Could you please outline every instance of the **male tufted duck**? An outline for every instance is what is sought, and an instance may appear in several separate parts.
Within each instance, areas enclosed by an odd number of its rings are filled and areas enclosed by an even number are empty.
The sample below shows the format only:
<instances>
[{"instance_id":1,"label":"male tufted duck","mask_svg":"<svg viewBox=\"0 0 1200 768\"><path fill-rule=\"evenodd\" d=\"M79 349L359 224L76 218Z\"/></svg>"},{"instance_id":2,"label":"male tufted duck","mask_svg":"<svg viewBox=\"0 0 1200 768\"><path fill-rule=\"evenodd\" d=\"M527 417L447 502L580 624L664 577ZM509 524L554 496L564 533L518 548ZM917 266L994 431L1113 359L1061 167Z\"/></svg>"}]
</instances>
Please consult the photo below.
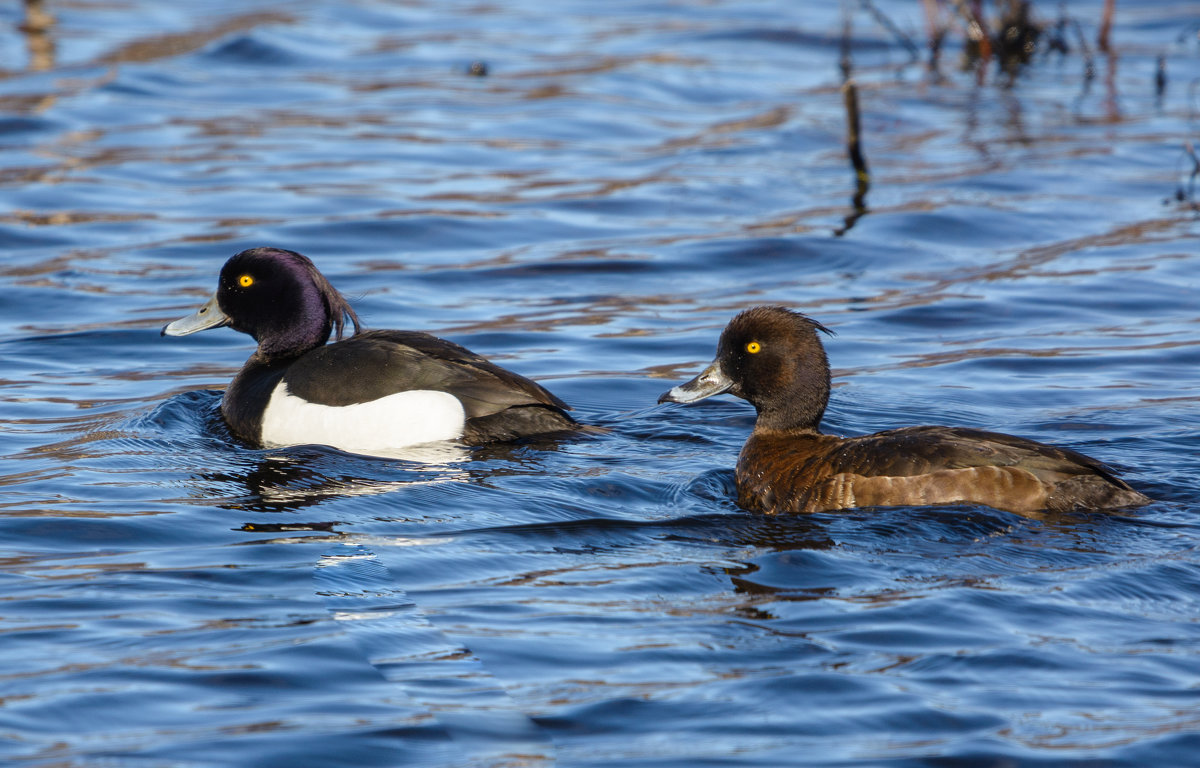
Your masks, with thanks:
<instances>
[{"instance_id":1,"label":"male tufted duck","mask_svg":"<svg viewBox=\"0 0 1200 768\"><path fill-rule=\"evenodd\" d=\"M277 248L255 248L236 254L222 267L216 294L194 314L164 326L162 335L179 336L226 325L252 336L259 345L224 394L220 412L235 435L249 443L268 447L321 443L354 453L389 456L406 446L453 439L472 445L581 428L565 411L570 407L535 382L504 369L454 343L420 332L392 330L360 330L360 321L348 303L305 255ZM341 339L347 320L355 327L349 338ZM337 342L325 344L335 331Z\"/></svg>"},{"instance_id":2,"label":"male tufted duck","mask_svg":"<svg viewBox=\"0 0 1200 768\"><path fill-rule=\"evenodd\" d=\"M716 359L695 378L664 393L658 402L690 403L725 392L748 400L757 410L757 421L739 456L736 471L739 506L768 513L826 511L858 507L957 504L978 504L1022 514L1144 505L1151 500L1115 476L1105 465L1078 452L1008 435L967 428L921 426L896 429L858 437L842 438L821 433L818 428L830 394L830 368L817 331L830 332L819 323L783 307L756 307L736 315L720 336Z\"/></svg>"}]
</instances>

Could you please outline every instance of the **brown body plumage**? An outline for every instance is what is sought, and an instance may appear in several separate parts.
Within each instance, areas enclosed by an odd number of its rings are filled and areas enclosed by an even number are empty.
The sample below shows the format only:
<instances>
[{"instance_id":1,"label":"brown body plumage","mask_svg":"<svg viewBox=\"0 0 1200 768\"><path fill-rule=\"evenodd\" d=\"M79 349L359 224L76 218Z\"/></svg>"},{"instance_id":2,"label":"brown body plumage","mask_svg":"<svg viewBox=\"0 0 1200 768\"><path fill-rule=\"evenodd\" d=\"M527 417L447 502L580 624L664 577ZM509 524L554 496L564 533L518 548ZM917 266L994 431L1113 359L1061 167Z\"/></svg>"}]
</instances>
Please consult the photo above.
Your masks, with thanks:
<instances>
[{"instance_id":1,"label":"brown body plumage","mask_svg":"<svg viewBox=\"0 0 1200 768\"><path fill-rule=\"evenodd\" d=\"M691 402L725 391L748 400L759 411L756 425L740 454L737 467L738 503L745 508L768 513L829 511L857 507L962 504L980 504L1021 514L1135 506L1149 501L1097 461L1078 452L1004 434L964 428L929 426L902 428L859 437L842 438L821 433L818 427L829 398L830 376L827 358L816 332L825 328L801 314L777 307L758 307L737 315L722 334L716 359L701 375L663 395L660 401Z\"/></svg>"}]
</instances>

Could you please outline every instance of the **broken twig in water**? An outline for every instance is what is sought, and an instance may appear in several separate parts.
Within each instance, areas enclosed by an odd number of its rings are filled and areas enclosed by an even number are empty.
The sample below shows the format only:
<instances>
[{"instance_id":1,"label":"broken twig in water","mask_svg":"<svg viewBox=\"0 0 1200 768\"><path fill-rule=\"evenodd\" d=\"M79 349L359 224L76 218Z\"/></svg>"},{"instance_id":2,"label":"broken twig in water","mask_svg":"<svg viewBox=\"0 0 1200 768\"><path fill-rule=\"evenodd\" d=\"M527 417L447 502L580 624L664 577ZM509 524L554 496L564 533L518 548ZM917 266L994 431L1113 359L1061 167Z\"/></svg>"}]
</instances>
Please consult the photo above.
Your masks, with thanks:
<instances>
[{"instance_id":1,"label":"broken twig in water","mask_svg":"<svg viewBox=\"0 0 1200 768\"><path fill-rule=\"evenodd\" d=\"M1097 44L1100 51L1106 53L1110 53L1110 36L1115 8L1115 0L1105 0L1104 8L1097 40Z\"/></svg>"},{"instance_id":2,"label":"broken twig in water","mask_svg":"<svg viewBox=\"0 0 1200 768\"><path fill-rule=\"evenodd\" d=\"M1078 22L1075 20L1074 25L1079 43L1081 52L1084 62L1084 75L1085 81L1091 81L1095 75L1095 68L1093 56L1082 29Z\"/></svg>"},{"instance_id":3,"label":"broken twig in water","mask_svg":"<svg viewBox=\"0 0 1200 768\"><path fill-rule=\"evenodd\" d=\"M1200 159L1190 139L1185 139L1184 144L1184 150L1186 157L1192 161L1192 168L1186 186L1181 184L1176 194L1177 201L1186 202L1195 207L1195 183L1198 175L1200 175Z\"/></svg>"},{"instance_id":4,"label":"broken twig in water","mask_svg":"<svg viewBox=\"0 0 1200 768\"><path fill-rule=\"evenodd\" d=\"M853 210L844 218L843 225L834 231L834 236L843 236L867 211L865 201L870 182L868 170L861 146L861 126L859 110L857 86L853 78L853 61L851 49L852 27L852 16L847 12L843 18L840 65L843 80L842 91L847 120L846 133L847 152L855 174L855 192L852 198Z\"/></svg>"},{"instance_id":5,"label":"broken twig in water","mask_svg":"<svg viewBox=\"0 0 1200 768\"><path fill-rule=\"evenodd\" d=\"M847 133L846 137L847 151L855 176L855 192L852 198L853 211L844 220L843 226L833 232L837 236L844 235L867 211L865 199L870 187L870 177L861 145L861 128L858 101L858 92L856 84L852 78L848 78L842 85L842 91L847 117Z\"/></svg>"},{"instance_id":6,"label":"broken twig in water","mask_svg":"<svg viewBox=\"0 0 1200 768\"><path fill-rule=\"evenodd\" d=\"M869 185L870 180L868 168L861 147L861 128L857 87L854 79L849 79L843 84L842 89L847 117L847 151L853 168L855 172L856 181L861 195L865 195L866 189Z\"/></svg>"},{"instance_id":7,"label":"broken twig in water","mask_svg":"<svg viewBox=\"0 0 1200 768\"><path fill-rule=\"evenodd\" d=\"M968 54L970 58L979 60L984 66L980 68L982 74L991 58L992 52L991 36L984 18L978 5L971 6L964 0L954 0L954 5L966 23L967 31Z\"/></svg>"},{"instance_id":8,"label":"broken twig in water","mask_svg":"<svg viewBox=\"0 0 1200 768\"><path fill-rule=\"evenodd\" d=\"M860 6L872 15L876 22L890 33L907 50L913 61L919 60L919 48L908 35L885 14L877 8L871 0L860 0Z\"/></svg>"}]
</instances>

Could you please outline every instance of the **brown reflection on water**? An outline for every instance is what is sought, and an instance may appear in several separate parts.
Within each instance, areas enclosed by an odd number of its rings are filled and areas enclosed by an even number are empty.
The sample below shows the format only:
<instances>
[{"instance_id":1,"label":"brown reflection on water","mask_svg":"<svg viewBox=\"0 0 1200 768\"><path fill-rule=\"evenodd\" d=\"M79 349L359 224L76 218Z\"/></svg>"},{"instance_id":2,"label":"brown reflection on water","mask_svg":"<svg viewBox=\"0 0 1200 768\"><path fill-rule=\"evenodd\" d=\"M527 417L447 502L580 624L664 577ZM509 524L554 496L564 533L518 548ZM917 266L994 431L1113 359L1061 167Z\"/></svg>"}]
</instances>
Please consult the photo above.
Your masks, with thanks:
<instances>
[{"instance_id":1,"label":"brown reflection on water","mask_svg":"<svg viewBox=\"0 0 1200 768\"><path fill-rule=\"evenodd\" d=\"M899 369L933 367L977 359L992 359L1021 357L1034 358L1090 357L1096 354L1096 346L1060 346L1056 347L1032 349L1015 347L981 347L952 351L940 351L923 354L905 356L901 362L861 368L854 371L860 374ZM1136 345L1106 345L1102 348L1106 354L1125 352L1140 352L1200 346L1200 341L1182 341L1178 342L1161 342Z\"/></svg>"},{"instance_id":2,"label":"brown reflection on water","mask_svg":"<svg viewBox=\"0 0 1200 768\"><path fill-rule=\"evenodd\" d=\"M125 62L145 62L186 55L230 34L272 24L289 24L294 22L294 17L286 13L273 11L249 13L222 20L208 27L179 33L147 36L125 44L96 58L96 64L113 64Z\"/></svg>"},{"instance_id":3,"label":"brown reflection on water","mask_svg":"<svg viewBox=\"0 0 1200 768\"><path fill-rule=\"evenodd\" d=\"M544 66L492 74L484 80L467 78L433 80L427 71L421 75L372 79L356 83L351 87L354 91L366 93L382 91L405 91L435 87L462 87L477 92L482 86L491 95L512 96L531 101L584 95L571 90L562 80L598 75L641 67L684 66L699 68L709 63L703 59L683 57L677 54L660 52L622 56L608 55L586 60L586 52L577 52L566 58L547 57L543 59ZM455 42L457 36L424 34L418 38L406 39L390 38L375 46L374 53L415 48L437 42Z\"/></svg>"},{"instance_id":4,"label":"brown reflection on water","mask_svg":"<svg viewBox=\"0 0 1200 768\"><path fill-rule=\"evenodd\" d=\"M230 34L269 24L289 24L294 22L294 17L281 11L243 13L207 27L174 34L150 35L127 43L98 57L83 66L112 65L128 62L147 62L188 54ZM18 29L24 38L28 54L28 69L32 71L50 71L59 68L55 36L57 19L46 10L43 0L25 0L25 16ZM10 95L0 100L5 109L20 114L37 114L51 108L59 98L106 81L113 76L110 72L98 78L62 82L57 93ZM0 72L0 77L13 76L18 72Z\"/></svg>"},{"instance_id":5,"label":"brown reflection on water","mask_svg":"<svg viewBox=\"0 0 1200 768\"><path fill-rule=\"evenodd\" d=\"M794 108L789 106L776 106L752 116L728 121L719 121L708 126L701 132L688 136L671 139L664 142L659 151L668 154L673 154L683 149L705 148L710 149L724 148L732 143L730 137L734 135L748 132L777 129L786 124L794 116Z\"/></svg>"},{"instance_id":6,"label":"brown reflection on water","mask_svg":"<svg viewBox=\"0 0 1200 768\"><path fill-rule=\"evenodd\" d=\"M991 263L963 268L949 273L916 273L905 277L925 284L922 291L939 294L951 289L997 281L1018 281L1023 279L1068 276L1100 275L1154 269L1145 259L1135 262L1114 260L1102 262L1103 267L1081 268L1051 272L1039 269L1072 253L1131 245L1143 246L1156 243L1177 244L1180 236L1192 222L1185 218L1166 217L1134 222L1099 234L1067 239L1023 250L1013 256ZM912 301L915 297L910 296L902 303L888 302L890 306L912 306L927 302ZM1155 255L1150 261L1184 258L1177 254ZM907 291L899 292L903 296Z\"/></svg>"},{"instance_id":7,"label":"brown reflection on water","mask_svg":"<svg viewBox=\"0 0 1200 768\"><path fill-rule=\"evenodd\" d=\"M464 191L435 193L424 195L416 195L411 199L441 202L446 201L458 201L497 204L533 202L559 202L572 200L605 198L621 192L645 186L682 183L685 179L669 174L656 172L632 178L581 178L561 179L541 178L517 184L512 184L508 190L501 192L472 192Z\"/></svg>"},{"instance_id":8,"label":"brown reflection on water","mask_svg":"<svg viewBox=\"0 0 1200 768\"><path fill-rule=\"evenodd\" d=\"M1127 246L1140 246L1139 250L1157 243L1177 247L1181 238L1195 222L1188 216L1168 216L1120 226L1099 234L1066 239L1026 249L992 262L937 272L911 272L899 276L912 285L882 290L874 294L826 298L812 302L811 306L830 307L835 311L857 311L869 304L873 309L890 310L931 305L954 299L967 300L979 298L979 286L991 283L1107 275L1153 271L1156 263L1190 258L1187 254L1169 253L1126 259L1096 259L1097 266L1053 270L1046 267L1065 257L1083 252Z\"/></svg>"},{"instance_id":9,"label":"brown reflection on water","mask_svg":"<svg viewBox=\"0 0 1200 768\"><path fill-rule=\"evenodd\" d=\"M1131 722L1130 713L1123 711L1097 711L1083 708L1073 711L1060 711L1052 713L1027 713L1018 727L1005 727L997 730L996 734L1032 749L1081 750L1092 751L1110 750L1176 734L1190 734L1200 730L1200 718L1190 706L1156 711L1153 718L1147 718L1140 723ZM1077 651L1081 653L1095 650L1084 648ZM1060 642L1073 642L1064 637ZM1165 714L1169 722L1161 722ZM1053 639L1045 638L1044 643Z\"/></svg>"},{"instance_id":10,"label":"brown reflection on water","mask_svg":"<svg viewBox=\"0 0 1200 768\"><path fill-rule=\"evenodd\" d=\"M29 55L29 69L36 71L51 70L55 65L55 43L50 33L55 22L55 18L45 10L43 0L25 0L25 17L19 28L25 37Z\"/></svg>"},{"instance_id":11,"label":"brown reflection on water","mask_svg":"<svg viewBox=\"0 0 1200 768\"><path fill-rule=\"evenodd\" d=\"M666 306L672 304L687 304L693 302L691 298L662 295L648 296L610 296L591 297L587 305L577 306L572 302L555 302L561 306L548 310L526 311L497 315L484 320L459 323L442 330L446 333L464 334L497 331L509 331L550 332L566 327L582 327L586 326L603 327L612 326L618 318L636 317L652 306ZM612 338L626 336L651 336L659 331L627 329L623 331L593 335L597 338ZM536 350L526 349L523 354L531 354Z\"/></svg>"},{"instance_id":12,"label":"brown reflection on water","mask_svg":"<svg viewBox=\"0 0 1200 768\"><path fill-rule=\"evenodd\" d=\"M71 211L56 211L49 213L39 213L32 211L18 210L8 214L0 214L0 223L19 223L29 226L59 226L103 222L127 222L156 219L158 215L151 213L110 213Z\"/></svg>"}]
</instances>

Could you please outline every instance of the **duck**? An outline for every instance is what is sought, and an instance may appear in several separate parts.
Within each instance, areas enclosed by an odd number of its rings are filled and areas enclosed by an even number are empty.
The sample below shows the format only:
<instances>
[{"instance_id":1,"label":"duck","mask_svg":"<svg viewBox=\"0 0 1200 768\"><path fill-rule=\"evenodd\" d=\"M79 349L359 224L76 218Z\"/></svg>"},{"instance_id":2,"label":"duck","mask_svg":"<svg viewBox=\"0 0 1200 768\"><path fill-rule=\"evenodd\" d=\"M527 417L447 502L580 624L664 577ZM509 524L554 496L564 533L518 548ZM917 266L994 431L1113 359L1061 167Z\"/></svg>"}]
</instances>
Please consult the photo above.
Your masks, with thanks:
<instances>
[{"instance_id":1,"label":"duck","mask_svg":"<svg viewBox=\"0 0 1200 768\"><path fill-rule=\"evenodd\" d=\"M499 366L457 344L420 331L365 329L351 305L306 256L292 250L259 246L235 254L221 267L216 294L194 313L163 326L162 336L182 336L226 326L251 336L258 345L224 393L219 410L234 436L253 446L265 448L318 444L357 454L396 457L407 447L450 440L471 446L581 430L566 403L532 380Z\"/></svg>"},{"instance_id":2,"label":"duck","mask_svg":"<svg viewBox=\"0 0 1200 768\"><path fill-rule=\"evenodd\" d=\"M828 512L865 507L979 505L1027 516L1072 511L1137 507L1151 501L1097 460L1076 451L1015 436L973 428L940 426L909 426L861 436L841 437L821 432L820 424L829 400L831 379L827 355L817 332L832 334L824 325L801 313L781 306L759 306L737 313L720 335L715 359L694 378L663 393L658 402L693 403L725 392L746 400L756 409L756 422L738 457L735 473L738 506L767 514Z\"/></svg>"}]
</instances>

